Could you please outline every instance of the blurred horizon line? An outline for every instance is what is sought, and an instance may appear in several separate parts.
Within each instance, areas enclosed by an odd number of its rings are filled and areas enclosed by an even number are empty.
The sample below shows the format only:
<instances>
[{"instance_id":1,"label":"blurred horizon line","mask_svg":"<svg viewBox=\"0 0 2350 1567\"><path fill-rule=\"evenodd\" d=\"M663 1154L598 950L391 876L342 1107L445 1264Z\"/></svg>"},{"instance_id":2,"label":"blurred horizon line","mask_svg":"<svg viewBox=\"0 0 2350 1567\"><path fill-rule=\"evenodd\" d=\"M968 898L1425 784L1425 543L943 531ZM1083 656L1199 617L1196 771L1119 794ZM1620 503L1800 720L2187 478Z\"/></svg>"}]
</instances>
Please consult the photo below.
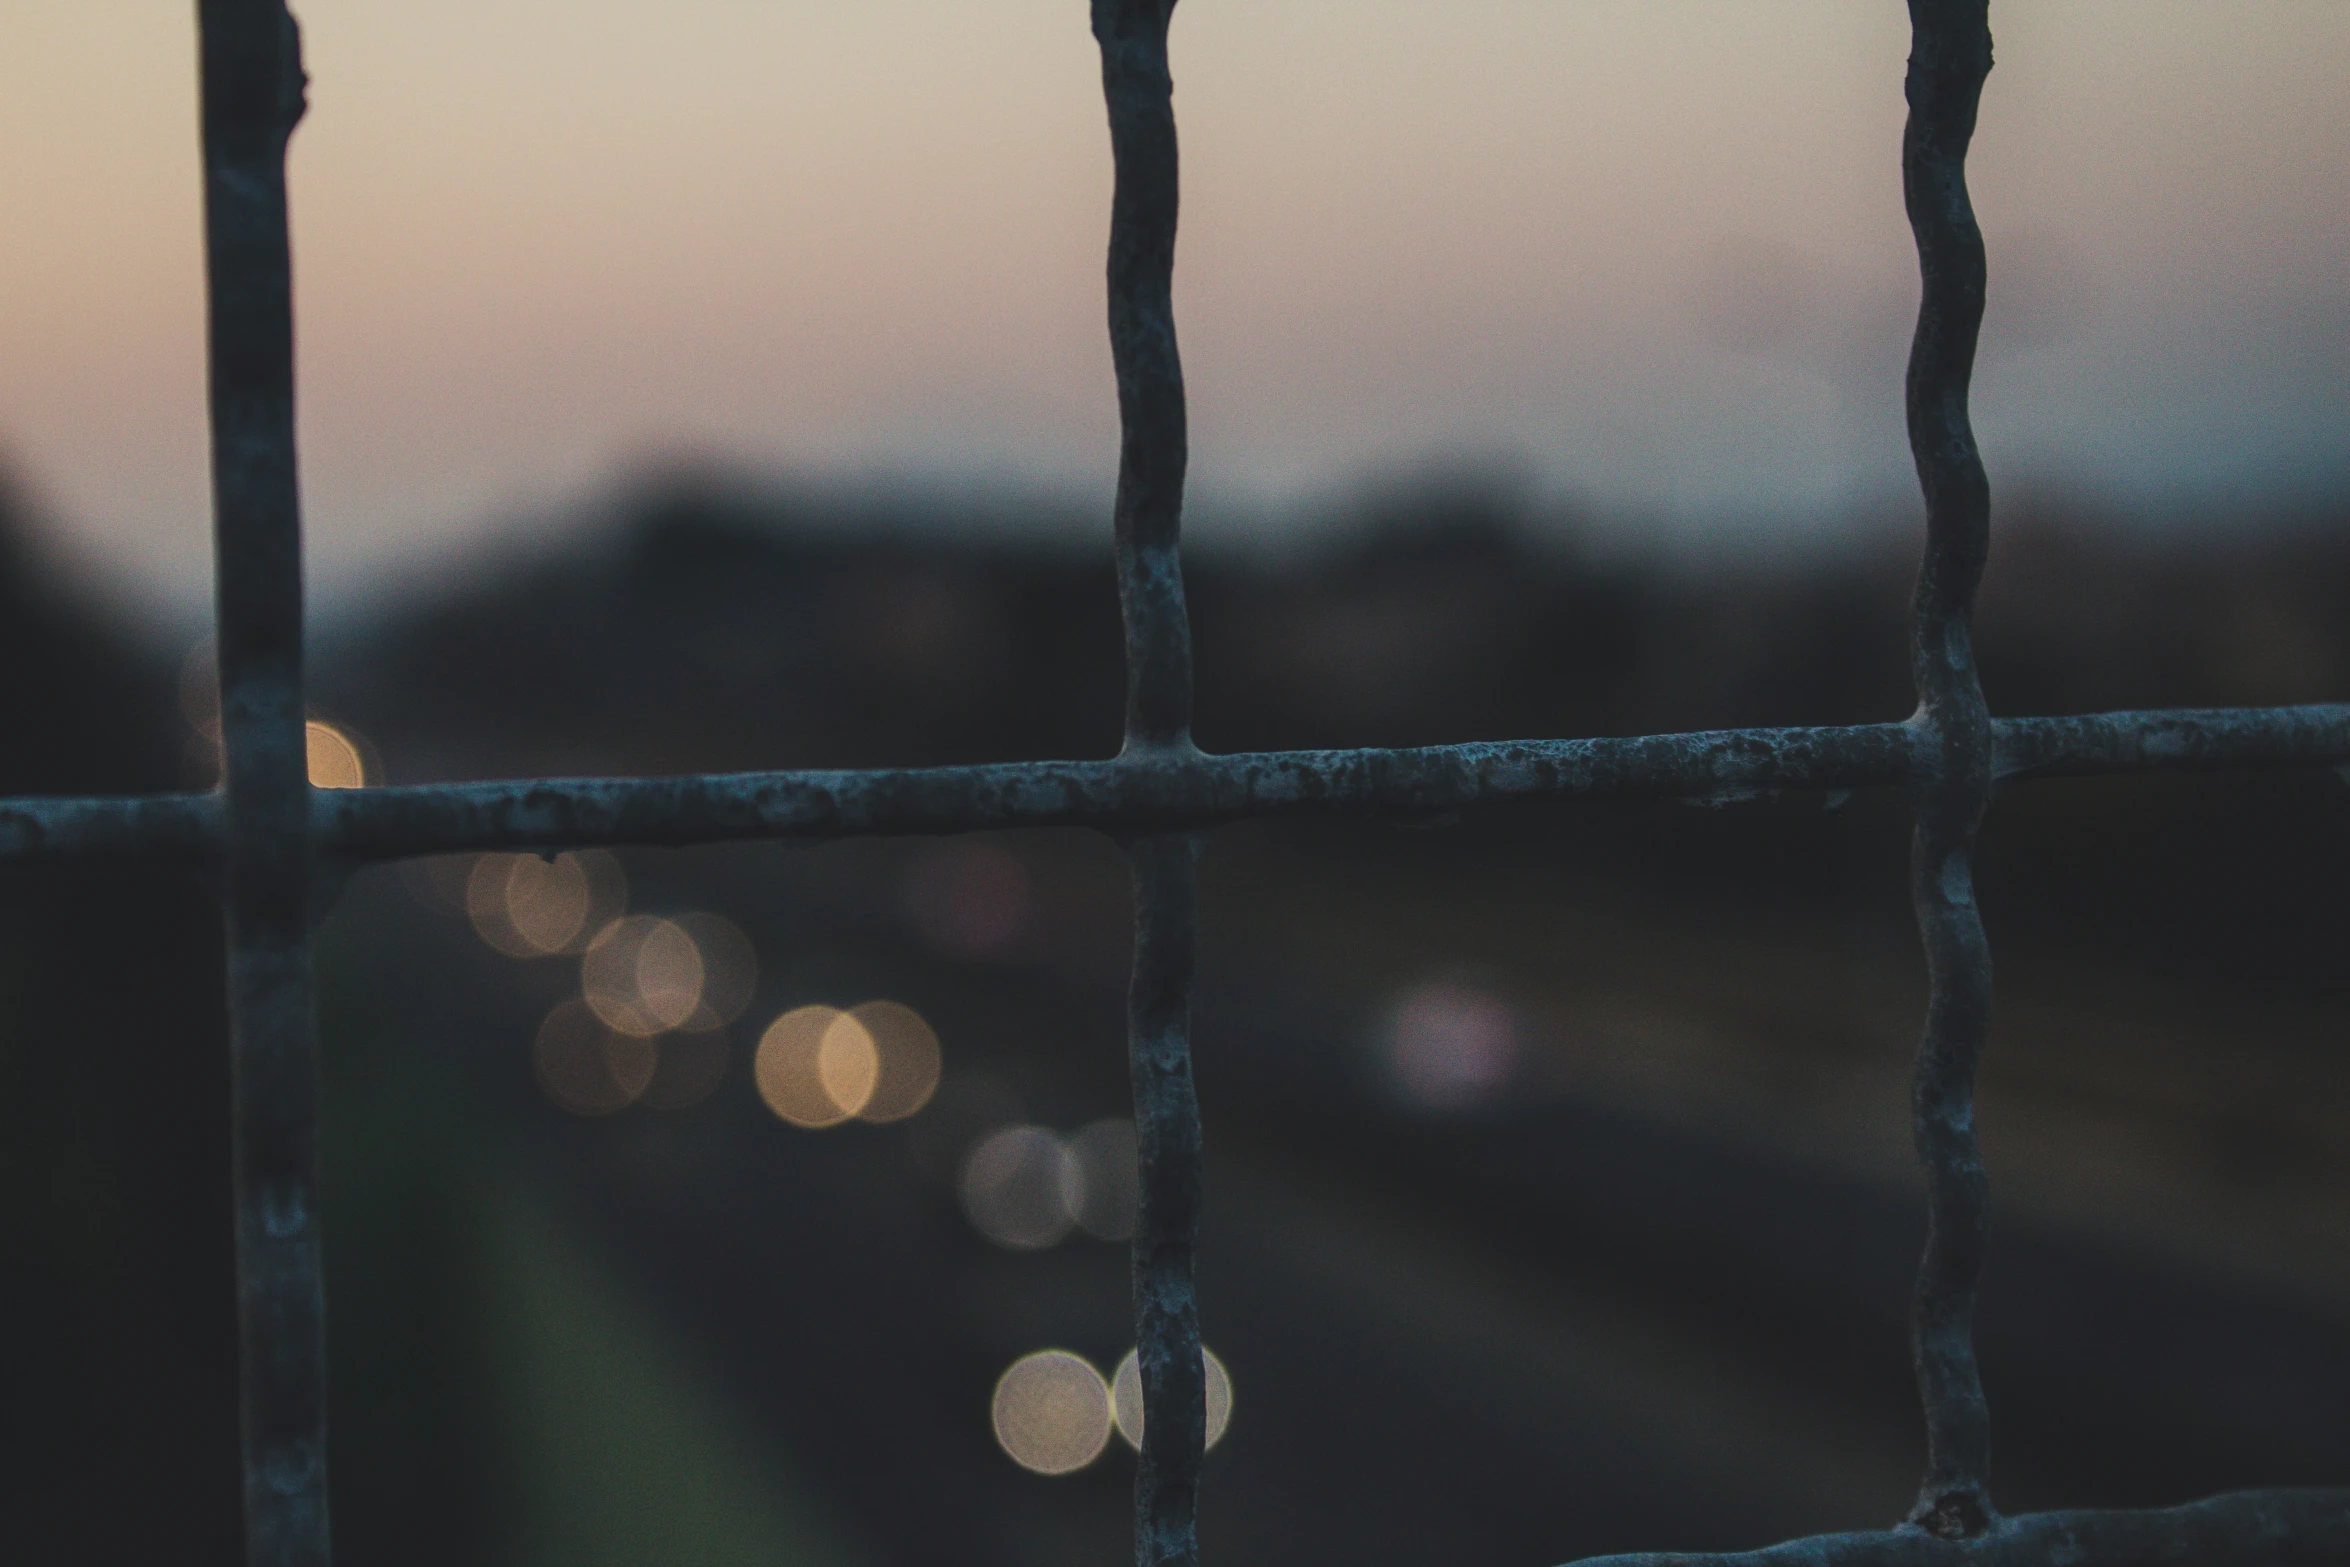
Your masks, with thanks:
<instances>
[{"instance_id":1,"label":"blurred horizon line","mask_svg":"<svg viewBox=\"0 0 2350 1567\"><path fill-rule=\"evenodd\" d=\"M492 508L459 534L436 528L422 550L376 549L368 560L319 574L315 547L307 586L312 632L330 637L426 602L469 579L490 580L569 556L601 556L660 515L686 508L770 535L778 542L994 545L1013 553L1110 550L1112 485L997 467L966 478L917 464L840 469L763 465L703 449L677 448L619 461L589 485ZM1902 556L1919 542L1923 506L1914 492L1887 486L1822 507L1777 505L1697 520L1547 482L1526 455L1464 450L1364 468L1336 482L1275 495L1195 485L1184 522L1188 557L1293 568L1349 555L1396 533L1424 534L1447 518L1529 549L1671 577L1727 568L1778 570ZM2316 542L2350 516L2350 474L2218 487L2213 494L2153 497L2049 465L1993 484L1993 552L2019 529L2067 536L2086 546L2157 556ZM124 565L58 509L4 443L0 443L0 531L47 587L134 640L173 648L210 629L211 577L166 587Z\"/></svg>"}]
</instances>

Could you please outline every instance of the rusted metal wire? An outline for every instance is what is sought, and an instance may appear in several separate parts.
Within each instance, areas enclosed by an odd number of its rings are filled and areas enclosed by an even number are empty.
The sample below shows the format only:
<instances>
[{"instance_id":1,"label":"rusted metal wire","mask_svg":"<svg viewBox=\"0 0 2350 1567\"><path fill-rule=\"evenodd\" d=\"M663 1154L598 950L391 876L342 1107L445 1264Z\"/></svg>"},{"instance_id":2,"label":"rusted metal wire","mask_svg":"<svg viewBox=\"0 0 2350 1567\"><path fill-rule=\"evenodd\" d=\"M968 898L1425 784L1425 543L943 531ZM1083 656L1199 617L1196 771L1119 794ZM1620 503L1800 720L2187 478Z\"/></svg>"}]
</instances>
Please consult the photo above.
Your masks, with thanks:
<instances>
[{"instance_id":1,"label":"rusted metal wire","mask_svg":"<svg viewBox=\"0 0 2350 1567\"><path fill-rule=\"evenodd\" d=\"M1486 805L1595 798L1712 799L1762 793L1892 786L1910 781L1918 729L1910 722L1835 727L1732 730L1615 738L1486 742L1414 748L1238 753L1147 753L1114 759L869 770L811 770L642 778L538 779L315 792L311 814L317 853L354 862L482 850L929 834L1054 825L1130 831L1153 825L1207 826L1249 818L1298 815L1419 816ZM1994 720L1995 777L2007 780L2226 768L2338 765L2350 761L2350 703L2254 709L2178 709ZM195 861L215 855L222 840L221 799L214 794L0 799L0 861L108 857Z\"/></svg>"},{"instance_id":2,"label":"rusted metal wire","mask_svg":"<svg viewBox=\"0 0 2350 1567\"><path fill-rule=\"evenodd\" d=\"M1131 752L1117 759L872 770L533 780L323 792L313 797L320 852L357 860L486 849L946 833L1019 827L1083 826L1118 832L1299 815L1423 816L1483 805L1606 798L1713 800L1782 791L1845 789L1903 784L1912 778L1920 729L1912 722L1834 727L1730 730L1640 737L1486 742L1414 748L1241 753ZM2043 777L2248 766L2333 765L2350 759L2350 703L2266 709L2157 711L1998 721L1995 731L2000 776ZM138 828L105 801L103 819L81 820L82 801L30 802L24 826L0 809L0 854L43 851L52 838L128 843ZM172 844L185 842L188 824L171 818Z\"/></svg>"},{"instance_id":3,"label":"rusted metal wire","mask_svg":"<svg viewBox=\"0 0 2350 1567\"><path fill-rule=\"evenodd\" d=\"M1191 736L1193 662L1178 548L1187 448L1185 397L1171 295L1179 203L1179 163L1167 42L1174 0L1091 0L1115 170L1107 267L1108 322L1121 418L1121 454L1114 518L1118 581L1127 660L1128 700L1120 766L1190 765L1200 758ZM1163 830L1128 842L1136 933L1129 1002L1129 1060L1138 1139L1138 1224L1132 1247L1132 1290L1144 1423L1135 1479L1135 1550L1138 1567L1193 1567L1197 1560L1196 1496L1205 1440L1205 1381L1194 1271L1202 1182L1202 1131L1192 1072L1190 1009L1197 934L1193 839Z\"/></svg>"},{"instance_id":4,"label":"rusted metal wire","mask_svg":"<svg viewBox=\"0 0 2350 1567\"><path fill-rule=\"evenodd\" d=\"M1974 1121L1974 1083L1990 1025L1991 957L1974 892L1972 856L1991 788L1995 737L1971 649L1971 611L1989 546L1989 489L1966 406L1986 281L1984 248L1966 187L1965 160L1992 54L1986 0L1909 0L1914 39L1905 89L1910 109L1901 152L1905 201L1921 265L1921 301L1906 383L1907 428L1926 507L1926 544L1913 602L1911 662L1918 699L1911 890L1931 984L1913 1084L1913 1134L1925 1170L1929 1231L1913 1299L1913 1355L1928 1437L1927 1466L1910 1522L1952 1539L1979 1535L1996 1517L1989 1497L1990 1425L1972 1341L1974 1309L1988 1236L1988 1187Z\"/></svg>"},{"instance_id":5,"label":"rusted metal wire","mask_svg":"<svg viewBox=\"0 0 2350 1567\"><path fill-rule=\"evenodd\" d=\"M1091 0L1092 27L1099 46L1115 169L1107 269L1108 321L1121 417L1121 456L1115 507L1115 538L1128 670L1126 748L1130 751L1191 749L1192 677L1191 646L1178 550L1187 447L1184 387L1170 295L1179 204L1178 154L1166 36L1175 0Z\"/></svg>"},{"instance_id":6,"label":"rusted metal wire","mask_svg":"<svg viewBox=\"0 0 2350 1567\"><path fill-rule=\"evenodd\" d=\"M1912 1523L1893 1530L1816 1536L1752 1551L1714 1554L1640 1553L1586 1559L1575 1567L2223 1567L2317 1567L2350 1559L2350 1489L2282 1488L2268 1491L2234 1493L2168 1509L2058 1511L1999 1519L1971 1538L1949 1539Z\"/></svg>"},{"instance_id":7,"label":"rusted metal wire","mask_svg":"<svg viewBox=\"0 0 2350 1567\"><path fill-rule=\"evenodd\" d=\"M1415 748L1237 753L1146 753L1113 759L868 770L809 770L640 778L572 778L316 791L311 807L317 853L354 862L477 850L933 834L1039 826L1081 826L1113 831L1300 815L1417 817L1493 804L1608 798L1708 800L1768 793L1903 785L1913 777L1915 722L1814 728L1748 729L1630 737L1484 742ZM2224 768L2334 766L2350 761L2350 703L2267 708L2158 710L1994 720L1994 771L1998 781ZM216 855L222 839L221 800L214 794L0 799L0 861L107 857L197 861Z\"/></svg>"},{"instance_id":8,"label":"rusted metal wire","mask_svg":"<svg viewBox=\"0 0 2350 1567\"><path fill-rule=\"evenodd\" d=\"M321 1567L329 1560L323 1299L319 1227L318 1071L308 929L310 833L302 675L301 553L295 447L291 289L284 154L305 102L298 32L281 0L203 0L200 10L219 666L224 747L224 866L234 1110L235 1185L247 1554L250 1567Z\"/></svg>"},{"instance_id":9,"label":"rusted metal wire","mask_svg":"<svg viewBox=\"0 0 2350 1567\"><path fill-rule=\"evenodd\" d=\"M0 801L0 859L29 861L110 858L132 858L161 862L209 862L216 858L224 836L222 797L211 793L129 797L19 797Z\"/></svg>"},{"instance_id":10,"label":"rusted metal wire","mask_svg":"<svg viewBox=\"0 0 2350 1567\"><path fill-rule=\"evenodd\" d=\"M1129 844L1137 932L1129 998L1129 1061L1139 1147L1137 1232L1131 1249L1136 1340L1145 1414L1135 1485L1137 1567L1186 1567L1197 1560L1196 1493L1205 1440L1205 1377L1193 1266L1201 1203L1203 1135L1192 1072L1190 1001L1196 949L1195 843L1181 835L1155 834Z\"/></svg>"},{"instance_id":11,"label":"rusted metal wire","mask_svg":"<svg viewBox=\"0 0 2350 1567\"><path fill-rule=\"evenodd\" d=\"M2339 755L2350 736L2350 703L2278 708L2149 710L2064 717L2001 719L1994 721L1995 775L2002 782L2019 777L2057 777L2147 771L2327 764Z\"/></svg>"},{"instance_id":12,"label":"rusted metal wire","mask_svg":"<svg viewBox=\"0 0 2350 1567\"><path fill-rule=\"evenodd\" d=\"M1914 735L1904 723L1835 728L1739 731L1617 739L1502 742L1416 748L1205 755L1190 747L1129 748L1115 759L867 771L803 772L641 779L542 780L324 793L316 803L321 851L363 860L484 847L931 833L1027 826L1080 825L1118 832L1207 826L1251 817L1341 814L1420 816L1482 804L1585 797L1712 798L1765 791L1895 784L1908 777ZM2350 755L2350 706L2315 750Z\"/></svg>"},{"instance_id":13,"label":"rusted metal wire","mask_svg":"<svg viewBox=\"0 0 2350 1567\"><path fill-rule=\"evenodd\" d=\"M1995 783L2031 777L2350 762L2350 704L1992 720L1975 674L1968 618L1987 549L1988 487L1968 422L1967 391L1986 278L1963 166L1991 53L1986 0L1909 0L1913 29L1902 171L1923 286L1905 404L1928 520L1912 628L1918 713L1905 723L1208 757L1193 746L1190 638L1178 554L1186 449L1184 394L1171 302L1179 175L1166 37L1174 0L1090 0L1116 167L1106 282L1123 439L1114 526L1129 678L1125 745L1111 760L911 769L520 781L331 791L308 788L302 701L302 618L284 152L304 102L297 32L281 0L200 0L224 783L216 794L0 801L0 859L146 858L201 863L220 871L229 932L248 1561L256 1567L324 1567L328 1554L316 1123L318 1085L307 920L313 894L341 864L428 853L1083 825L1118 834L1131 859L1137 924L1128 1027L1142 1191L1133 1278L1146 1420L1135 1498L1141 1567L1192 1567L1205 1408L1193 1259L1200 1212L1202 1134L1192 1076L1188 1012L1197 938L1194 862L1203 828L1248 817L1314 814L1425 816L1486 804L1615 796L1717 801L1773 792L1906 785L1914 801L1913 894L1932 981L1913 1103L1933 1222L1915 1299L1915 1347L1930 1453L1915 1510L1894 1530L1803 1539L1752 1553L1608 1557L1614 1567L1928 1567L2056 1562L2282 1564L2350 1560L2350 1490L2249 1491L2169 1510L1998 1515L1989 1498L1989 1421L1974 1363L1970 1319L1987 1236L1985 1178L1972 1124L1972 1087L1988 1021L1991 965L1972 889L1971 853Z\"/></svg>"}]
</instances>

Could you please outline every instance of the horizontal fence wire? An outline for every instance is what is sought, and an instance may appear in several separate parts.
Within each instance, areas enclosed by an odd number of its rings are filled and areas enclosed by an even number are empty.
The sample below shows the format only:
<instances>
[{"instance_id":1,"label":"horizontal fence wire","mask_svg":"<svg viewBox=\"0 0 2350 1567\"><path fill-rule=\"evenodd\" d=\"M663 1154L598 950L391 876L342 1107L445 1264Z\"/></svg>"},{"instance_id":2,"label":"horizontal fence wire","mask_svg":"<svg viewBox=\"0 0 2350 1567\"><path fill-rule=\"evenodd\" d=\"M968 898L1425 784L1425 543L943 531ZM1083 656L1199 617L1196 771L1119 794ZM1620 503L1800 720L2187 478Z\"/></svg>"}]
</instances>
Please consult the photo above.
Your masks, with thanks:
<instances>
[{"instance_id":1,"label":"horizontal fence wire","mask_svg":"<svg viewBox=\"0 0 2350 1567\"><path fill-rule=\"evenodd\" d=\"M2350 1488L2247 1491L2171 1509L1998 1514L1989 1497L1989 1421L1974 1363L1970 1318L1987 1236L1987 1192L1971 1111L1989 1012L1991 963L1971 885L1974 841L1997 788L2013 780L2212 768L2350 765L2350 703L1992 719L1974 667L1969 619L1988 544L1988 490L1966 406L1986 272L1963 165L1991 55L1987 0L1914 0L1902 176L1923 282L1905 404L1928 520L1911 633L1918 713L1904 723L1207 756L1191 742L1191 653L1178 551L1186 448L1184 394L1171 302L1179 175L1167 43L1173 0L1090 0L1116 168L1106 285L1122 430L1114 533L1128 672L1125 746L1115 759L920 768L526 780L341 790L309 788L304 761L300 563L284 149L305 104L298 35L282 0L199 0L224 766L213 794L0 800L0 859L138 858L218 869L229 930L246 1520L251 1567L323 1567L329 1559L317 1170L318 1076L307 926L317 889L344 866L421 854L1082 826L1118 835L1130 858L1137 924L1128 1023L1142 1195L1132 1274L1146 1425L1135 1484L1138 1567L1193 1567L1205 1399L1193 1257L1200 1216L1202 1133L1191 1066L1190 994L1198 940L1194 862L1202 829L1245 818L1345 814L1417 818L1506 803L1613 797L1723 802L1784 792L1905 786L1915 814L1911 889L1932 981L1912 1103L1931 1216L1912 1329L1930 1456L1915 1509L1892 1530L1816 1537L1743 1553L1610 1556L1609 1567L1929 1567L2228 1562L2257 1567L2350 1560Z\"/></svg>"},{"instance_id":2,"label":"horizontal fence wire","mask_svg":"<svg viewBox=\"0 0 2350 1567\"><path fill-rule=\"evenodd\" d=\"M1917 772L1921 727L1913 721L1825 727L1754 728L1658 735L1263 753L1131 752L1116 758L909 768L531 779L314 791L310 809L317 854L357 862L486 850L936 834L1072 825L1122 833L1152 826L1201 827L1266 816L1422 817L1487 805L1603 798L1719 802L1775 793L1906 785ZM2350 702L2269 708L2156 710L1993 720L1994 781L2242 768L2350 765ZM214 794L0 799L0 859L144 858L193 861L217 854L224 838L221 799Z\"/></svg>"},{"instance_id":3,"label":"horizontal fence wire","mask_svg":"<svg viewBox=\"0 0 2350 1567\"><path fill-rule=\"evenodd\" d=\"M2335 1567L2350 1559L2350 1488L2282 1488L2229 1494L2173 1508L2052 1511L1997 1520L1973 1538L1951 1539L1911 1525L1892 1530L1815 1536L1752 1551L1708 1554L1638 1553L1586 1559L1573 1567Z\"/></svg>"}]
</instances>

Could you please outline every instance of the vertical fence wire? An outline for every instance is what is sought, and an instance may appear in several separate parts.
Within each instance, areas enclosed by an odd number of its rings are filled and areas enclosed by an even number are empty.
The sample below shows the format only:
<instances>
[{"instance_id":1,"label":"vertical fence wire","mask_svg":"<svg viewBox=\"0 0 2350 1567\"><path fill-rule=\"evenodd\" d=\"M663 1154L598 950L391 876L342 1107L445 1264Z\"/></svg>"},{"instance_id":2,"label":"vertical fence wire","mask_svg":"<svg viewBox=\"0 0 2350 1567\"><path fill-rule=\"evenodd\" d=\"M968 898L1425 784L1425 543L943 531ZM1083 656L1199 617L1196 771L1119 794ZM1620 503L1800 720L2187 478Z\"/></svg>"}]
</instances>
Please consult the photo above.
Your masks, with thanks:
<instances>
[{"instance_id":1,"label":"vertical fence wire","mask_svg":"<svg viewBox=\"0 0 2350 1567\"><path fill-rule=\"evenodd\" d=\"M249 1567L323 1567L329 1558L317 1113L319 1086L308 935L309 804L302 680L301 552L294 433L291 285L284 164L289 137L305 106L298 31L281 0L202 0L199 9L219 662L227 835L225 873L235 1155L234 1190L239 1301L244 1498Z\"/></svg>"},{"instance_id":2,"label":"vertical fence wire","mask_svg":"<svg viewBox=\"0 0 2350 1567\"><path fill-rule=\"evenodd\" d=\"M1927 539L1913 605L1912 664L1918 699L1911 887L1931 984L1913 1087L1913 1131L1928 1186L1929 1234L1913 1301L1913 1351L1928 1439L1927 1466L1912 1521L1940 1536L1981 1534L1995 1518L1987 1493L1991 1433L1971 1333L1988 1232L1988 1187L1974 1121L1974 1087L1991 1011L1991 963L1973 887L1973 850L1992 782L1993 730L1973 658L1969 617L1988 549L1988 484L1968 417L1968 392L1986 285L1985 253L1966 186L1964 163L1992 53L1986 0L1909 0L1914 39L1905 88L1910 110L1903 142L1904 194L1921 268L1921 302L1906 383L1907 426L1926 507Z\"/></svg>"},{"instance_id":3,"label":"vertical fence wire","mask_svg":"<svg viewBox=\"0 0 2350 1567\"><path fill-rule=\"evenodd\" d=\"M1091 0L1116 172L1107 265L1108 323L1121 417L1121 456L1115 508L1116 555L1128 674L1124 760L1191 755L1192 653L1178 552L1187 446L1184 391L1171 297L1180 177L1166 37L1175 0ZM1135 1485L1135 1550L1138 1567L1189 1567L1197 1561L1196 1495L1205 1435L1205 1381L1193 1270L1201 1195L1202 1135L1192 1071L1189 1009L1197 941L1195 841L1183 833L1161 833L1128 840L1136 928L1129 1008L1129 1061L1137 1123L1140 1209L1132 1256L1135 1327L1145 1415Z\"/></svg>"},{"instance_id":4,"label":"vertical fence wire","mask_svg":"<svg viewBox=\"0 0 2350 1567\"><path fill-rule=\"evenodd\" d=\"M1099 45L1116 172L1108 260L1108 320L1121 418L1121 456L1115 506L1116 548L1128 672L1126 747L1128 753L1191 749L1192 658L1178 548L1187 451L1185 396L1171 300L1179 172L1166 34L1175 0L1092 0L1092 26Z\"/></svg>"},{"instance_id":5,"label":"vertical fence wire","mask_svg":"<svg viewBox=\"0 0 2350 1567\"><path fill-rule=\"evenodd\" d=\"M1188 1567L1197 1560L1196 1493L1205 1437L1205 1382L1194 1276L1194 1259L1201 1201L1202 1131L1192 1071L1189 1010L1196 951L1196 881L1192 841L1180 835L1154 835L1129 844L1137 937L1129 1003L1129 1061L1138 1133L1140 1215L1132 1255L1134 1315L1145 1412L1135 1487L1137 1567Z\"/></svg>"}]
</instances>

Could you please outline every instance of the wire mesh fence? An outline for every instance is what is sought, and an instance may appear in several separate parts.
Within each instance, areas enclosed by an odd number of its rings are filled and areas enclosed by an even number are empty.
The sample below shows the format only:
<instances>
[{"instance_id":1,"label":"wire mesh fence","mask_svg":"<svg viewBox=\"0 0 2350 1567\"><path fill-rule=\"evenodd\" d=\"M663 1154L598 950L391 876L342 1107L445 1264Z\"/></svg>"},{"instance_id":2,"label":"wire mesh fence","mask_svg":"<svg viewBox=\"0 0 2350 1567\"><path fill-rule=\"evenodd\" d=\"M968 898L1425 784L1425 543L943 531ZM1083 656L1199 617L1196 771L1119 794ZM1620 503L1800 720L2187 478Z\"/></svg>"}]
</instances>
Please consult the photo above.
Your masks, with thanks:
<instances>
[{"instance_id":1,"label":"wire mesh fence","mask_svg":"<svg viewBox=\"0 0 2350 1567\"><path fill-rule=\"evenodd\" d=\"M1995 791L2011 779L2197 768L2350 763L2350 704L1994 719L1977 676L1969 622L1989 543L1989 488L1967 412L1987 266L1964 175L1981 89L1993 62L1986 0L1913 0L1902 172L1923 287L1906 388L1908 430L1926 508L1926 546L1912 606L1911 666L1919 707L1905 723L1210 756L1192 744L1191 648L1178 548L1186 455L1184 387L1171 300L1179 169L1167 43L1173 0L1090 0L1116 168L1106 280L1122 434L1114 539L1127 660L1126 744L1111 760L317 790L305 767L300 540L284 152L306 103L298 31L282 0L199 0L223 783L210 794L0 801L0 855L19 860L122 857L195 863L212 871L227 915L247 1551L254 1567L314 1567L330 1560L312 920L347 868L360 863L452 852L1088 826L1126 847L1137 915L1128 1018L1141 1202L1131 1272L1145 1422L1134 1498L1137 1561L1149 1567L1196 1562L1195 1503L1207 1414L1192 1257L1200 1222L1202 1128L1191 1074L1190 995L1197 937L1194 855L1206 829L1243 818L1315 814L1420 817L1499 802L1623 797L1716 800L1767 792L1901 786L1913 804L1911 891L1931 983L1913 1084L1913 1129L1931 1220L1913 1300L1912 1345L1929 1455L1914 1509L1889 1530L1805 1539L1740 1555L1618 1557L1614 1563L2307 1563L2350 1559L2350 1488L2242 1492L2172 1509L2000 1515L1990 1497L1990 1428L1971 1327L1988 1237L1988 1188L1972 1108L1991 1007L1991 959L1973 888L1974 843Z\"/></svg>"}]
</instances>

